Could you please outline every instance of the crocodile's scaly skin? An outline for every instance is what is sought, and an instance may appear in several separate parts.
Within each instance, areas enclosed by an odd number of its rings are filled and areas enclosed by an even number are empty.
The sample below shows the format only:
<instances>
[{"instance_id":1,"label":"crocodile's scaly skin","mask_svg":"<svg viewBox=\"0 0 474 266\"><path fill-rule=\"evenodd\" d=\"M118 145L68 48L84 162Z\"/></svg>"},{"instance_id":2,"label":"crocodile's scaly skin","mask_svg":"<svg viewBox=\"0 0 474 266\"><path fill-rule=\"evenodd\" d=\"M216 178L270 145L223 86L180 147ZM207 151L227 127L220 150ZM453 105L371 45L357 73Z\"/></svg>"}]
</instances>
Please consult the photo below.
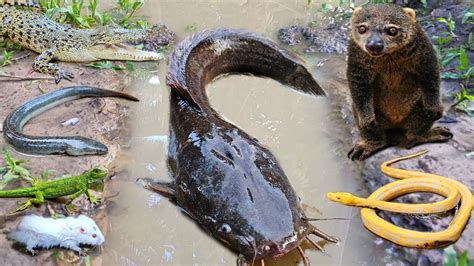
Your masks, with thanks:
<instances>
[{"instance_id":1,"label":"crocodile's scaly skin","mask_svg":"<svg viewBox=\"0 0 474 266\"><path fill-rule=\"evenodd\" d=\"M6 5L17 6L23 6L34 7L39 8L39 5L32 0L0 0L0 6Z\"/></svg>"},{"instance_id":2,"label":"crocodile's scaly skin","mask_svg":"<svg viewBox=\"0 0 474 266\"><path fill-rule=\"evenodd\" d=\"M62 69L56 64L50 62L53 58L61 61L82 62L87 62L104 59L111 60L127 60L134 61L157 60L163 59L161 55L156 53L137 50L121 44L125 42L142 40L161 31L162 27L156 26L146 30L129 30L117 28L107 27L96 29L76 29L56 23L42 14L14 7L15 6L0 6L0 35L7 35L10 40L24 47L34 51L40 54L34 61L33 70L43 73L48 73L54 75L57 83L63 78L70 80L74 75Z\"/></svg>"}]
</instances>

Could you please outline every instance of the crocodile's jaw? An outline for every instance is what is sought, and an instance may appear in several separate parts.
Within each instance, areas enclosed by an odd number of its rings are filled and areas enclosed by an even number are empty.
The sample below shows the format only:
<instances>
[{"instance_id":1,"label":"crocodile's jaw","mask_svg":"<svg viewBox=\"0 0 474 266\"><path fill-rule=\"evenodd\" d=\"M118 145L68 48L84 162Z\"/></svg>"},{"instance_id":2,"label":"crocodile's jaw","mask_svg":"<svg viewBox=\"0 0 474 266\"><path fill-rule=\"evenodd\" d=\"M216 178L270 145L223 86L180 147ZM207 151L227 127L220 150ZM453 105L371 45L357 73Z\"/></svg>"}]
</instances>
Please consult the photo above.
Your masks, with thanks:
<instances>
[{"instance_id":1,"label":"crocodile's jaw","mask_svg":"<svg viewBox=\"0 0 474 266\"><path fill-rule=\"evenodd\" d=\"M79 50L71 51L66 51L57 54L56 59L63 61L85 62L89 62L99 60L115 60L138 61L155 61L164 59L163 55L158 53L140 50L133 47L122 44L104 45L106 44L100 44Z\"/></svg>"}]
</instances>

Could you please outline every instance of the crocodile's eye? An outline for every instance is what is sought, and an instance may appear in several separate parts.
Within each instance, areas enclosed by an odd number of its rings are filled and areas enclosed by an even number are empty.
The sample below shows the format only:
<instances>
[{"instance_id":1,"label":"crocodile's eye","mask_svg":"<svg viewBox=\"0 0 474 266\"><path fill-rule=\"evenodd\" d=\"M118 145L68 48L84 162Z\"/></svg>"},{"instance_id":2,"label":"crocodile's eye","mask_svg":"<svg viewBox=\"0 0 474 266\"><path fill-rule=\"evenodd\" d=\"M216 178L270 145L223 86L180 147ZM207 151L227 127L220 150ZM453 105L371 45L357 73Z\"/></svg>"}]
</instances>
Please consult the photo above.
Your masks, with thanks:
<instances>
[{"instance_id":1,"label":"crocodile's eye","mask_svg":"<svg viewBox=\"0 0 474 266\"><path fill-rule=\"evenodd\" d=\"M224 224L221 225L218 230L219 232L224 233L226 234L231 232L232 230L230 226L229 225L224 223Z\"/></svg>"},{"instance_id":2,"label":"crocodile's eye","mask_svg":"<svg viewBox=\"0 0 474 266\"><path fill-rule=\"evenodd\" d=\"M395 27L391 27L387 29L386 32L388 35L393 36L397 35L398 31L399 30Z\"/></svg>"},{"instance_id":3,"label":"crocodile's eye","mask_svg":"<svg viewBox=\"0 0 474 266\"><path fill-rule=\"evenodd\" d=\"M367 32L367 27L363 25L361 26L359 26L358 31L359 34L363 34Z\"/></svg>"}]
</instances>

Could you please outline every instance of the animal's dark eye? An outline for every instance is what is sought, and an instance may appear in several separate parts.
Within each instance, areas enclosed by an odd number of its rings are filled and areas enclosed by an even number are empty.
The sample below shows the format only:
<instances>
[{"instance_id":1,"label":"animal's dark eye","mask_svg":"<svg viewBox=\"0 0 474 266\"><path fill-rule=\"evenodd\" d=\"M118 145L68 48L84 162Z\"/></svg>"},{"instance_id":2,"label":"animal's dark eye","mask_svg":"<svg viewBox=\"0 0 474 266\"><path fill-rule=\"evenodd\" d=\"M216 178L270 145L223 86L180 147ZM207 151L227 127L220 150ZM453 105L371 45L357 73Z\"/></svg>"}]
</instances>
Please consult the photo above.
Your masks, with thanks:
<instances>
[{"instance_id":1,"label":"animal's dark eye","mask_svg":"<svg viewBox=\"0 0 474 266\"><path fill-rule=\"evenodd\" d=\"M85 229L84 228L80 228L80 232L81 234L85 233Z\"/></svg>"},{"instance_id":2,"label":"animal's dark eye","mask_svg":"<svg viewBox=\"0 0 474 266\"><path fill-rule=\"evenodd\" d=\"M222 233L226 233L226 234L231 232L232 231L231 227L227 224L223 224L219 227L218 231Z\"/></svg>"},{"instance_id":3,"label":"animal's dark eye","mask_svg":"<svg viewBox=\"0 0 474 266\"><path fill-rule=\"evenodd\" d=\"M362 25L363 26L359 26L358 30L359 34L363 34L367 31L367 27Z\"/></svg>"},{"instance_id":4,"label":"animal's dark eye","mask_svg":"<svg viewBox=\"0 0 474 266\"><path fill-rule=\"evenodd\" d=\"M391 27L386 30L387 34L393 36L397 35L398 31L398 29L394 27Z\"/></svg>"}]
</instances>

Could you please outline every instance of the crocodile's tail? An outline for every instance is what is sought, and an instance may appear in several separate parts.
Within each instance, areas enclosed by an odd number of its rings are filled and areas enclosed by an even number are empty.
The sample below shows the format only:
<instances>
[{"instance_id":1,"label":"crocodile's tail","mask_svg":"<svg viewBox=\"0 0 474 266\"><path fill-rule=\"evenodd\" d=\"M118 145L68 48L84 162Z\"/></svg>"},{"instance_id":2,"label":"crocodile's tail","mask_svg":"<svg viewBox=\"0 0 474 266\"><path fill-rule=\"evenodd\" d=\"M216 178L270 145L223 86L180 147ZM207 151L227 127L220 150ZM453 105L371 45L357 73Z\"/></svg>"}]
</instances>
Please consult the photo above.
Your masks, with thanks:
<instances>
[{"instance_id":1,"label":"crocodile's tail","mask_svg":"<svg viewBox=\"0 0 474 266\"><path fill-rule=\"evenodd\" d=\"M0 0L0 6L6 5L17 6L24 6L37 8L41 8L37 3L32 0Z\"/></svg>"},{"instance_id":2,"label":"crocodile's tail","mask_svg":"<svg viewBox=\"0 0 474 266\"><path fill-rule=\"evenodd\" d=\"M209 105L205 90L206 85L218 76L230 73L248 73L270 77L301 92L316 95L325 95L325 93L305 67L286 51L280 48L271 40L258 34L242 30L228 29L216 29L197 33L183 40L175 49L170 59L169 68L167 76L167 84L195 107L201 109Z\"/></svg>"}]
</instances>

